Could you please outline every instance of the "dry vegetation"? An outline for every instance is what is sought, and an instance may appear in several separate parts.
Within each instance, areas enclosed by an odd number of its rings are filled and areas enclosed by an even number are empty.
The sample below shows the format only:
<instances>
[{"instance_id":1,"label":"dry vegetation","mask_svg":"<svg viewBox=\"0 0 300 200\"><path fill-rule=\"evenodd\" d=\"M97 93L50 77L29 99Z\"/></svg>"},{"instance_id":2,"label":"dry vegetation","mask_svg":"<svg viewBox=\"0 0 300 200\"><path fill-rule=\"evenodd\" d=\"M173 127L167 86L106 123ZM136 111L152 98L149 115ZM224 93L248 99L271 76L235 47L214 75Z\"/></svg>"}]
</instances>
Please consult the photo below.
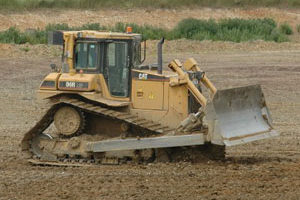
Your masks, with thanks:
<instances>
[{"instance_id":1,"label":"dry vegetation","mask_svg":"<svg viewBox=\"0 0 300 200\"><path fill-rule=\"evenodd\" d=\"M25 0L0 0L0 4L2 9L18 10L30 9L49 8L66 8L89 9L110 8L145 8L143 7L152 8L179 8L183 7L188 8L193 7L266 7L275 7L294 8L300 6L300 2L296 0L184 0L186 1L178 0L129 0L125 1L113 0L108 1L106 0Z\"/></svg>"}]
</instances>

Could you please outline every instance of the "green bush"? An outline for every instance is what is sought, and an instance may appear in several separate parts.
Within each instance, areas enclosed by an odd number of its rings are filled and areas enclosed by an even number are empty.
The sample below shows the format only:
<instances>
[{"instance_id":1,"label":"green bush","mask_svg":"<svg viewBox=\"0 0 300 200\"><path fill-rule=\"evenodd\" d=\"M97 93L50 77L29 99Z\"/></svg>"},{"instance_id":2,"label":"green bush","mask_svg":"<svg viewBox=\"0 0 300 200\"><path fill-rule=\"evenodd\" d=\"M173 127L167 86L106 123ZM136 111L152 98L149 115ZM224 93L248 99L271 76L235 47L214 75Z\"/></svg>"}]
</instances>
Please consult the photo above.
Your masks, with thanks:
<instances>
[{"instance_id":1,"label":"green bush","mask_svg":"<svg viewBox=\"0 0 300 200\"><path fill-rule=\"evenodd\" d=\"M236 19L224 19L217 22L214 20L202 20L190 18L189 19L185 19L178 23L178 24L173 30L174 38L183 38L199 40L227 41L240 42L244 41L261 40L271 41L274 40L274 36L271 35L274 30L277 30L277 25L275 21L271 19L252 19L248 20L235 18ZM279 33L276 32L276 36L281 38L286 41L287 38Z\"/></svg>"},{"instance_id":2,"label":"green bush","mask_svg":"<svg viewBox=\"0 0 300 200\"><path fill-rule=\"evenodd\" d=\"M173 33L176 39L177 38L182 38L193 39L194 35L199 35L199 33L204 32L211 34L216 34L218 30L218 24L213 20L200 20L192 18L187 18L189 19L185 19L179 22L177 26L174 28Z\"/></svg>"},{"instance_id":3,"label":"green bush","mask_svg":"<svg viewBox=\"0 0 300 200\"><path fill-rule=\"evenodd\" d=\"M293 31L290 25L286 23L282 24L280 26L280 32L286 35L290 35L293 34Z\"/></svg>"},{"instance_id":4,"label":"green bush","mask_svg":"<svg viewBox=\"0 0 300 200\"><path fill-rule=\"evenodd\" d=\"M274 29L271 34L270 37L272 38L270 39L276 42L285 42L289 41L286 35L285 35L281 33L280 32L278 29Z\"/></svg>"},{"instance_id":5,"label":"green bush","mask_svg":"<svg viewBox=\"0 0 300 200\"><path fill-rule=\"evenodd\" d=\"M2 32L0 32L0 42L3 43L8 43L23 44L27 42L28 41L28 37L23 33L22 33L15 27L11 27L7 30Z\"/></svg>"},{"instance_id":6,"label":"green bush","mask_svg":"<svg viewBox=\"0 0 300 200\"><path fill-rule=\"evenodd\" d=\"M26 52L30 51L30 48L28 47L21 47L20 50Z\"/></svg>"},{"instance_id":7,"label":"green bush","mask_svg":"<svg viewBox=\"0 0 300 200\"><path fill-rule=\"evenodd\" d=\"M39 29L22 32L14 27L0 33L0 42L5 43L12 43L21 44L25 43L36 44L40 43L45 44L47 43L47 32L57 30L102 30L117 32L124 32L127 26L131 26L134 32L142 34L144 39L151 39L149 40L158 39L164 37L169 40L184 38L188 39L197 40L227 41L238 42L260 40L280 42L288 41L287 34L291 34L287 28L288 24L279 28L274 20L270 19L252 19L248 20L242 19L224 19L219 21L211 20L202 20L190 18L180 21L177 26L170 30L149 25L139 25L132 23L127 24L125 23L118 23L113 26L106 27L96 23L90 23L77 27L71 27L64 23L62 24L48 24L43 31Z\"/></svg>"},{"instance_id":8,"label":"green bush","mask_svg":"<svg viewBox=\"0 0 300 200\"><path fill-rule=\"evenodd\" d=\"M66 30L71 30L71 28L67 25L69 24L63 23L61 24L49 24L45 27L45 31L50 31L59 30L63 30L68 31Z\"/></svg>"}]
</instances>

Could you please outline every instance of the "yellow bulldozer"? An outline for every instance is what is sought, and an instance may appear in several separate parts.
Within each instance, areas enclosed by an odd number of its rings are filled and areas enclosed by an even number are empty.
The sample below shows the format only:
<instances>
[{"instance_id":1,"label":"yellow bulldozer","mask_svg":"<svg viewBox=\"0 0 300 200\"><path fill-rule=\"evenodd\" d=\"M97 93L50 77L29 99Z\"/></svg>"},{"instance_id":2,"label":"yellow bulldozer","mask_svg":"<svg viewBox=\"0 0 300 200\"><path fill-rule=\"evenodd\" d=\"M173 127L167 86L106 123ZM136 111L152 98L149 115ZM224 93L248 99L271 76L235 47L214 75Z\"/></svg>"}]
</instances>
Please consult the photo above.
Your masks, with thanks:
<instances>
[{"instance_id":1,"label":"yellow bulldozer","mask_svg":"<svg viewBox=\"0 0 300 200\"><path fill-rule=\"evenodd\" d=\"M163 39L158 42L157 49L157 63L147 65L143 64L146 57L146 42L142 40L142 35L132 33L129 27L125 33L89 31L58 31L50 32L48 40L52 45L63 45L62 63L59 67L51 63L52 72L47 75L42 82L37 92L40 99L48 99L51 107L34 127L25 134L21 144L22 151L31 163L39 164L68 165L87 163L110 163L115 164L134 161L145 162L164 160L170 161L175 160L172 156L189 149L194 149L193 153L208 152L211 158L223 158L225 154L225 146L237 145L279 135L273 128L271 118L260 86L256 85L222 90L217 90L193 58L189 59L182 63L176 58L163 68L162 53Z\"/></svg>"}]
</instances>

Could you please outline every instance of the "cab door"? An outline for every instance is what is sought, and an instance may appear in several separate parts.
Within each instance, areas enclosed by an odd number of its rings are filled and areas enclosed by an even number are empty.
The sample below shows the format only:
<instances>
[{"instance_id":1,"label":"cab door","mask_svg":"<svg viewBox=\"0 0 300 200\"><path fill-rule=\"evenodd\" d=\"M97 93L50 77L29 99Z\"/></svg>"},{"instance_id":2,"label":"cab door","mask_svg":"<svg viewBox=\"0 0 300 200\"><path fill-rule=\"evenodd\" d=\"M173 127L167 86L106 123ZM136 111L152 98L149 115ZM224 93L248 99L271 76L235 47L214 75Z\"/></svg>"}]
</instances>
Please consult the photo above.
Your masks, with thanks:
<instances>
[{"instance_id":1,"label":"cab door","mask_svg":"<svg viewBox=\"0 0 300 200\"><path fill-rule=\"evenodd\" d=\"M130 63L129 46L128 42L120 41L116 41L108 43L107 42L106 49L106 59L104 72L108 87L111 96L120 97L128 97L130 92L129 89L130 78L129 77L130 67Z\"/></svg>"}]
</instances>

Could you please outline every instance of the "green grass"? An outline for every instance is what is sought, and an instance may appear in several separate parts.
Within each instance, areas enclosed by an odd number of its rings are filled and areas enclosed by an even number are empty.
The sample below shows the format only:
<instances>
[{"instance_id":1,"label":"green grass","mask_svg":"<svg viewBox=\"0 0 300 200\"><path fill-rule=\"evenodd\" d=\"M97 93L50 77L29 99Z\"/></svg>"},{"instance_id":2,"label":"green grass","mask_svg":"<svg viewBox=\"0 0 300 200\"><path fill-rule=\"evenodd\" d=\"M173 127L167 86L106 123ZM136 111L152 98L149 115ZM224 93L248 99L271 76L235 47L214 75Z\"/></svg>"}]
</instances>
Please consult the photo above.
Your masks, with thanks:
<instances>
[{"instance_id":1,"label":"green grass","mask_svg":"<svg viewBox=\"0 0 300 200\"><path fill-rule=\"evenodd\" d=\"M184 38L198 40L228 41L237 42L249 41L260 40L281 42L288 41L285 33L278 31L277 25L275 21L271 19L252 19L248 20L235 18L236 19L224 19L218 22L214 20L199 20L190 18L183 20L175 27L174 31L174 38Z\"/></svg>"},{"instance_id":2,"label":"green grass","mask_svg":"<svg viewBox=\"0 0 300 200\"><path fill-rule=\"evenodd\" d=\"M127 26L132 26L134 33L140 33L143 35L143 39L147 39L152 40L164 37L168 40L172 40L184 38L194 40L230 41L235 42L239 42L260 40L280 42L284 42L289 41L288 35L293 34L292 30L288 24L282 24L279 28L273 19L265 18L267 19L248 19L250 20L234 18L236 19L225 19L218 21L212 19L208 20L202 20L190 18L180 21L172 30L146 25L139 25L131 23L130 24L118 23L116 25L107 27L96 23L85 24L79 27L71 27L66 24L48 24L44 30L36 29L38 30L31 29L28 31L22 32L16 28L12 27L5 31L0 32L0 43L10 43L21 44L25 43L36 44L47 44L47 32L55 30L95 30L119 32L123 32Z\"/></svg>"},{"instance_id":3,"label":"green grass","mask_svg":"<svg viewBox=\"0 0 300 200\"><path fill-rule=\"evenodd\" d=\"M28 47L21 47L20 50L26 52L30 51L30 48Z\"/></svg>"},{"instance_id":4,"label":"green grass","mask_svg":"<svg viewBox=\"0 0 300 200\"><path fill-rule=\"evenodd\" d=\"M0 9L5 10L23 10L45 8L67 8L88 9L111 8L131 8L135 7L142 8L167 8L190 7L250 7L248 6L257 7L284 7L291 8L300 7L300 0L0 0Z\"/></svg>"},{"instance_id":5,"label":"green grass","mask_svg":"<svg viewBox=\"0 0 300 200\"><path fill-rule=\"evenodd\" d=\"M47 42L47 36L48 31L61 30L104 30L107 28L103 27L102 27L97 23L93 24L84 24L83 26L79 27L70 27L66 24L48 24L45 28L44 30L36 29L31 29L28 31L22 32L18 29L15 27L11 27L5 31L0 32L0 43L9 43L22 44L26 43L35 44L46 44Z\"/></svg>"}]
</instances>

